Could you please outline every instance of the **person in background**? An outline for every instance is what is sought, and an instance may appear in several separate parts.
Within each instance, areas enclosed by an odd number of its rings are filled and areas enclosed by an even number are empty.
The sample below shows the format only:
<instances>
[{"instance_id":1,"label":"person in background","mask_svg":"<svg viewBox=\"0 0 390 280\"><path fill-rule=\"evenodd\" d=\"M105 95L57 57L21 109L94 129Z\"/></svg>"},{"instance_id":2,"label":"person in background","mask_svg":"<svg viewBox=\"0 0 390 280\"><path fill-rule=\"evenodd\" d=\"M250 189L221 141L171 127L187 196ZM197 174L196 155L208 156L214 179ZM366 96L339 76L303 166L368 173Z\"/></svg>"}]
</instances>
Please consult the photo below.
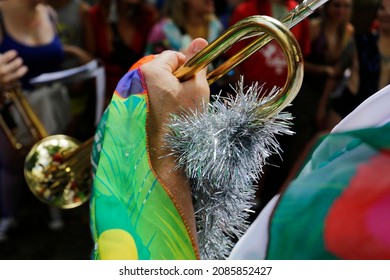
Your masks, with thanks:
<instances>
[{"instance_id":1,"label":"person in background","mask_svg":"<svg viewBox=\"0 0 390 280\"><path fill-rule=\"evenodd\" d=\"M61 66L63 70L79 66L85 64L93 59L92 55L86 51L86 40L88 39L87 32L91 29L87 27L89 23L88 16L88 11L90 7L88 3L81 0L48 0L47 3L54 9L53 16L55 19L56 28L61 40L65 53L65 57ZM94 129L93 120L93 114L94 106L87 106L95 101L91 100L94 96L94 84L90 81L83 81L79 82L66 84L70 99L70 122L65 134L74 137L80 141L84 141L92 135ZM53 219L49 224L50 229L61 229L64 224L62 218L62 211L56 208L50 208Z\"/></svg>"},{"instance_id":2,"label":"person in background","mask_svg":"<svg viewBox=\"0 0 390 280\"><path fill-rule=\"evenodd\" d=\"M106 98L108 102L120 78L128 71L132 64L142 57L144 53L148 35L158 16L157 10L151 5L142 0L99 0L93 5L89 11L89 16L91 31L87 33L91 36L87 41L87 50L95 57L101 59L105 68L106 74Z\"/></svg>"},{"instance_id":3,"label":"person in background","mask_svg":"<svg viewBox=\"0 0 390 280\"><path fill-rule=\"evenodd\" d=\"M62 62L64 57L64 51L56 30L50 7L42 3L44 1L23 1L18 0L14 1L2 1L0 6L1 18L1 45L0 50L2 54L10 49L14 49L18 51L18 55L22 58L24 63L29 69L20 79L23 89L27 90L34 87L28 82L32 78L37 76L42 73L51 72L58 69ZM35 50L40 55L30 56L28 51L33 50L36 45L42 47ZM48 63L42 63L41 57L49 58Z\"/></svg>"},{"instance_id":4,"label":"person in background","mask_svg":"<svg viewBox=\"0 0 390 280\"><path fill-rule=\"evenodd\" d=\"M355 34L354 27L351 22L352 10L352 0L331 0L324 4L322 14L320 18L311 20L311 31L312 51L310 55L306 57L305 64L305 76L303 90L308 90L310 95L319 97L316 120L317 129L330 129L341 120L329 103L331 96L337 94L340 86L342 90L346 85L352 92L356 93L359 86L359 67L357 50L354 38ZM346 70L350 73L346 77ZM317 105L317 102L312 103Z\"/></svg>"},{"instance_id":5,"label":"person in background","mask_svg":"<svg viewBox=\"0 0 390 280\"><path fill-rule=\"evenodd\" d=\"M90 30L89 26L88 13L90 6L88 3L82 0L49 0L48 3L56 12L56 26L63 45L66 56L63 63L62 68L66 69L82 65L92 60L93 56L89 53L86 50L87 39L91 37L86 33Z\"/></svg>"},{"instance_id":6,"label":"person in background","mask_svg":"<svg viewBox=\"0 0 390 280\"><path fill-rule=\"evenodd\" d=\"M30 83L30 79L44 73L56 71L60 69L64 56L64 51L59 37L56 31L53 18L51 16L51 8L41 1L29 0L0 1L0 87L2 92L19 84L26 95L33 95L34 86ZM4 133L0 130L0 209L0 241L4 241L8 238L9 232L16 224L19 206L19 199L21 191L26 187L23 174L24 158L25 154L17 152L11 145Z\"/></svg>"},{"instance_id":7,"label":"person in background","mask_svg":"<svg viewBox=\"0 0 390 280\"><path fill-rule=\"evenodd\" d=\"M152 5L157 9L159 13L162 11L164 4L165 0L147 0L148 3Z\"/></svg>"},{"instance_id":8,"label":"person in background","mask_svg":"<svg viewBox=\"0 0 390 280\"><path fill-rule=\"evenodd\" d=\"M56 13L56 26L63 45L66 56L62 65L62 69L67 69L80 66L92 60L95 57L87 51L87 42L92 36L87 32L91 32L90 23L88 13L90 6L87 2L80 0L51 0L47 2L52 6ZM71 120L67 130L66 134L72 136L81 141L84 141L92 135L95 128L94 123L94 113L95 107L92 105L95 104L95 85L93 80L85 80L66 84L70 96L71 104Z\"/></svg>"},{"instance_id":9,"label":"person in background","mask_svg":"<svg viewBox=\"0 0 390 280\"><path fill-rule=\"evenodd\" d=\"M388 215L390 191L390 183L388 170L390 166L389 150L390 144L390 111L388 105L390 101L390 86L388 85L371 95L333 128L331 132L320 139L313 147L300 169L300 171L266 206L232 251L229 259L297 259L301 260L316 259L382 260L390 260L390 249L388 241L390 225ZM385 10L390 14L390 0L382 0Z\"/></svg>"},{"instance_id":10,"label":"person in background","mask_svg":"<svg viewBox=\"0 0 390 280\"><path fill-rule=\"evenodd\" d=\"M247 88L255 83L259 83L262 87L262 95L267 95L274 89L280 88L284 86L287 76L287 63L283 51L276 41L274 40L253 54L251 57L235 68L231 80L238 81L239 77L243 75L244 84ZM289 168L285 158L291 144L292 138L296 136L282 135L284 136L276 136L284 152L280 155L272 155L269 159L269 165L265 167L264 171L261 178L258 183L259 189L256 199L255 213L260 210L266 203L277 191L285 174ZM230 22L230 26L247 17L257 15L266 15L274 18L279 19L299 4L294 0L249 0L241 3L234 10ZM307 56L310 52L310 23L309 19L305 19L291 29L301 48L303 56ZM227 53L228 57L234 55L239 50L246 46L252 39L237 42Z\"/></svg>"},{"instance_id":11,"label":"person in background","mask_svg":"<svg viewBox=\"0 0 390 280\"><path fill-rule=\"evenodd\" d=\"M378 30L379 36L378 47L381 59L381 65L379 82L378 87L380 89L386 86L390 83L390 13L386 11L383 5L381 5L378 11L378 23L379 27Z\"/></svg>"},{"instance_id":12,"label":"person in background","mask_svg":"<svg viewBox=\"0 0 390 280\"><path fill-rule=\"evenodd\" d=\"M214 1L210 0L166 0L163 11L162 18L159 22L154 25L149 35L148 42L146 48L145 55L159 53L165 50L183 51L188 47L193 38L203 38L210 42L217 38L223 32L223 27L221 23L215 15L214 6Z\"/></svg>"},{"instance_id":13,"label":"person in background","mask_svg":"<svg viewBox=\"0 0 390 280\"><path fill-rule=\"evenodd\" d=\"M193 38L203 38L209 43L216 39L224 30L223 25L217 17L215 13L214 0L165 0L163 11L160 21L154 25L149 35L145 55L159 53L165 50L169 50L182 51L187 49ZM224 87L225 81L219 81L212 86L212 93L218 93ZM208 66L210 71L220 63L220 58Z\"/></svg>"},{"instance_id":14,"label":"person in background","mask_svg":"<svg viewBox=\"0 0 390 280\"><path fill-rule=\"evenodd\" d=\"M254 54L247 60L240 64L235 71L235 76L244 75L244 84L249 86L256 82L263 84L264 92L270 92L274 86L278 87L282 87L286 81L287 73L287 64L282 50L276 42L271 42ZM255 15L267 15L279 19L289 11L296 7L298 3L294 0L248 0L241 3L236 6L231 16L229 26L233 25L244 18ZM298 42L304 56L310 53L309 21L305 19L291 30ZM234 45L228 53L228 57L234 54L244 46L247 45L248 39Z\"/></svg>"},{"instance_id":15,"label":"person in background","mask_svg":"<svg viewBox=\"0 0 390 280\"><path fill-rule=\"evenodd\" d=\"M352 22L356 28L355 39L357 48L359 64L364 66L359 68L359 87L357 92L351 92L348 87L338 96L331 100L333 107L340 116L344 117L356 108L362 102L378 90L389 84L389 50L390 48L389 15L382 5L382 1L372 2L361 0L353 5L358 6L353 10L359 13L354 18ZM364 17L360 11L365 10Z\"/></svg>"},{"instance_id":16,"label":"person in background","mask_svg":"<svg viewBox=\"0 0 390 280\"><path fill-rule=\"evenodd\" d=\"M281 144L283 150L282 159L277 163L278 167L270 167L271 171L270 179L274 188L282 186L296 164L297 160L318 136L332 128L341 119L331 102L332 95L347 88L356 93L359 83L359 65L354 36L354 27L351 23L352 9L352 0L330 0L322 6L317 16L310 20L311 53L305 56L305 73L301 89L289 110L294 117L293 128L295 135L291 137L283 137Z\"/></svg>"},{"instance_id":17,"label":"person in background","mask_svg":"<svg viewBox=\"0 0 390 280\"><path fill-rule=\"evenodd\" d=\"M226 30L229 26L230 19L233 12L236 6L242 2L244 1L242 0L215 0L215 6L216 14L219 19Z\"/></svg>"}]
</instances>

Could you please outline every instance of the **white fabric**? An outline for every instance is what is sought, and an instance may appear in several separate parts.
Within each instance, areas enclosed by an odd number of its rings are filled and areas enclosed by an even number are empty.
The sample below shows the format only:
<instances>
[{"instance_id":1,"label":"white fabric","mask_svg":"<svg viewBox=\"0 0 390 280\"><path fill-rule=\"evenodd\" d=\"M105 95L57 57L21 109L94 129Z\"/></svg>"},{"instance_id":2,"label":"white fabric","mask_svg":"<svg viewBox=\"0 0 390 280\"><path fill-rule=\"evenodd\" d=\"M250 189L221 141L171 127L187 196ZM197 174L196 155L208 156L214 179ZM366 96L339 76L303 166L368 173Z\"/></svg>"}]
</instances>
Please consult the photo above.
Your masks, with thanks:
<instances>
[{"instance_id":1,"label":"white fabric","mask_svg":"<svg viewBox=\"0 0 390 280\"><path fill-rule=\"evenodd\" d=\"M60 82L64 84L68 83L72 83L89 79L94 78L96 87L96 97L95 120L95 125L97 125L103 113L104 107L104 101L106 81L105 72L105 68L100 60L96 59L83 65L76 67L64 70L49 73L45 73L34 78L30 80L30 83L36 85L44 85L51 84L56 82Z\"/></svg>"},{"instance_id":2,"label":"white fabric","mask_svg":"<svg viewBox=\"0 0 390 280\"><path fill-rule=\"evenodd\" d=\"M70 120L70 100L68 92L66 87L60 83L54 83L54 84L42 86L28 93L26 97L31 107L39 119L42 123L49 135L56 134L60 134L65 132Z\"/></svg>"},{"instance_id":3,"label":"white fabric","mask_svg":"<svg viewBox=\"0 0 390 280\"><path fill-rule=\"evenodd\" d=\"M366 100L347 116L336 126L334 128L331 133L336 133L340 132L384 125L390 121L390 84L373 95ZM276 195L265 207L250 227L235 245L228 259L264 259L265 257L268 241L268 228L270 218L280 196Z\"/></svg>"},{"instance_id":4,"label":"white fabric","mask_svg":"<svg viewBox=\"0 0 390 280\"><path fill-rule=\"evenodd\" d=\"M268 238L268 225L269 219L274 208L278 200L279 195L275 195L270 201L263 209L260 213L256 220L252 223L244 235L239 241L233 249L228 259L242 259L249 260L264 259L265 257Z\"/></svg>"},{"instance_id":5,"label":"white fabric","mask_svg":"<svg viewBox=\"0 0 390 280\"><path fill-rule=\"evenodd\" d=\"M25 92L22 93L29 104L32 110L40 121L49 135L54 134L59 134L64 133L70 119L70 100L66 87L59 83L55 83L50 85L45 85L27 93ZM15 132L16 139L24 146L32 145L37 141L33 137L27 124L23 119L21 113L17 109L14 103L10 109L12 116L17 128Z\"/></svg>"},{"instance_id":6,"label":"white fabric","mask_svg":"<svg viewBox=\"0 0 390 280\"><path fill-rule=\"evenodd\" d=\"M381 126L390 121L390 85L389 85L379 91L375 94L371 96L362 103L352 112L347 116L337 125L333 128L332 133L342 132L344 131L360 129L364 128Z\"/></svg>"}]
</instances>

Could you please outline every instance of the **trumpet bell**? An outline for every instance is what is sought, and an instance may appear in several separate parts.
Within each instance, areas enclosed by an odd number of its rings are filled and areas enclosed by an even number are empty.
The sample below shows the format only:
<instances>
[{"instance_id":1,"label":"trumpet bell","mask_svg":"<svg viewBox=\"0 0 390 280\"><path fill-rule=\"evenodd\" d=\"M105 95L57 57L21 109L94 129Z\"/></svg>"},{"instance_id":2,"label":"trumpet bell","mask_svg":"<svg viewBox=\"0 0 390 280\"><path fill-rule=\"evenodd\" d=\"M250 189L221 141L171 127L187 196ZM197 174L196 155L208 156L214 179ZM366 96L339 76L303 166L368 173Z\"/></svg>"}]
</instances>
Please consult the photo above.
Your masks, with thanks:
<instances>
[{"instance_id":1,"label":"trumpet bell","mask_svg":"<svg viewBox=\"0 0 390 280\"><path fill-rule=\"evenodd\" d=\"M77 207L87 201L91 194L91 187L90 164L85 164L85 160L78 158L78 154L73 153L80 147L80 142L66 135L55 135L46 137L34 145L26 156L24 173L27 184L34 195L41 201L51 206L66 209Z\"/></svg>"}]
</instances>

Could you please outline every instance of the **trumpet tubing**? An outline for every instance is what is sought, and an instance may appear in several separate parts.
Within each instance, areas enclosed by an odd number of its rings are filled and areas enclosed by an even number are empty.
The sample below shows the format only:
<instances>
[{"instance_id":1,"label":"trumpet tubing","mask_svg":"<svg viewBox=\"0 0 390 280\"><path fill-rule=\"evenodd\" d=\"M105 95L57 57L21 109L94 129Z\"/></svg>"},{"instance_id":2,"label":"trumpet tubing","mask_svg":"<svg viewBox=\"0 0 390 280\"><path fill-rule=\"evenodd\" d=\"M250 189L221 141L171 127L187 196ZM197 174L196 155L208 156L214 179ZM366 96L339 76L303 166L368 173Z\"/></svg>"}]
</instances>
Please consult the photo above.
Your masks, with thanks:
<instances>
[{"instance_id":1,"label":"trumpet tubing","mask_svg":"<svg viewBox=\"0 0 390 280\"><path fill-rule=\"evenodd\" d=\"M16 86L11 89L3 92L3 103L14 107L16 111L20 116L20 118L23 122L23 124L29 132L32 138L32 142L36 142L48 136L48 134L45 128L42 124L39 119L34 112L26 99L23 94L19 86ZM25 148L20 139L16 136L15 130L18 128L11 128L9 123L5 119L1 113L0 118L0 125L9 141L15 150L21 150ZM6 110L4 105L2 110ZM11 114L9 118L12 118Z\"/></svg>"},{"instance_id":2,"label":"trumpet tubing","mask_svg":"<svg viewBox=\"0 0 390 280\"><path fill-rule=\"evenodd\" d=\"M252 42L236 54L231 56L228 60L216 69L207 75L208 82L211 84L223 76L243 61L248 58L273 38L280 44L287 60L288 70L288 76L285 84L282 90L277 93L274 97L260 108L264 117L272 116L287 106L295 97L301 85L303 78L303 59L299 45L292 33L280 21L268 16L253 16L242 20L228 30L203 50L193 59L174 73L179 79L185 80L196 72L197 67L191 68L192 64L203 66L206 62L209 63L232 46L235 43L251 34L257 33L260 34L265 32L268 37L262 37Z\"/></svg>"},{"instance_id":3,"label":"trumpet tubing","mask_svg":"<svg viewBox=\"0 0 390 280\"><path fill-rule=\"evenodd\" d=\"M301 85L303 77L303 60L299 46L289 29L306 17L328 0L305 0L280 21L266 16L253 16L239 22L227 30L219 37L177 70L174 74L179 80L187 80L194 76L198 71L206 67L235 43L249 37L257 36L259 37L219 67L207 75L208 82L211 84L249 57L263 46L273 39L277 40L282 47L288 63L288 78L283 88L260 108L259 116L266 118L276 114L288 105L296 95ZM42 201L50 205L62 208L71 208L76 207L88 200L91 191L90 156L93 138L81 145L73 139L64 135L55 135L44 138L33 146L26 158L25 167L25 177L31 191Z\"/></svg>"},{"instance_id":4,"label":"trumpet tubing","mask_svg":"<svg viewBox=\"0 0 390 280\"><path fill-rule=\"evenodd\" d=\"M186 80L190 78L199 71L207 66L228 49L234 43L243 39L254 37L258 37L251 47L249 47L252 51L245 51L245 56L240 56L229 59L217 69L208 74L208 80L210 85L223 76L250 56L251 54L267 44L274 38L266 33L263 26L257 25L254 22L248 29L248 20L250 17L237 23L228 29L218 38L212 42L184 65L177 70L174 74L179 80ZM285 14L279 21L288 29L290 29L313 13L317 9L329 0L304 0L292 10ZM253 18L255 21L258 16L254 16Z\"/></svg>"}]
</instances>

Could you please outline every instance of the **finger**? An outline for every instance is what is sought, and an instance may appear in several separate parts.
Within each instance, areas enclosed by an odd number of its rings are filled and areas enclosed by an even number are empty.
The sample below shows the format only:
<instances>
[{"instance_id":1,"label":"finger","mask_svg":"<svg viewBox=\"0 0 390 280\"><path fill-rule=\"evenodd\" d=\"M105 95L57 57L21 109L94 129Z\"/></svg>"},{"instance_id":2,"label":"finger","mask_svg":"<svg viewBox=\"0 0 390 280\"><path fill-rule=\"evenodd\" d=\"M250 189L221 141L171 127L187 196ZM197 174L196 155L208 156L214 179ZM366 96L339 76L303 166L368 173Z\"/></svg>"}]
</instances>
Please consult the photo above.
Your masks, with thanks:
<instances>
[{"instance_id":1,"label":"finger","mask_svg":"<svg viewBox=\"0 0 390 280\"><path fill-rule=\"evenodd\" d=\"M187 62L189 60L208 45L208 43L205 39L201 38L195 38L190 44L186 52L186 57L185 61Z\"/></svg>"},{"instance_id":2,"label":"finger","mask_svg":"<svg viewBox=\"0 0 390 280\"><path fill-rule=\"evenodd\" d=\"M7 75L4 76L3 81L5 83L9 83L19 79L24 76L27 72L29 68L23 65L24 66L19 67L16 71L11 72Z\"/></svg>"},{"instance_id":3,"label":"finger","mask_svg":"<svg viewBox=\"0 0 390 280\"><path fill-rule=\"evenodd\" d=\"M184 63L185 59L185 55L179 52L173 51L168 50L163 52L156 57L154 61L156 63L164 69L165 69L171 73L172 73L180 66Z\"/></svg>"},{"instance_id":4,"label":"finger","mask_svg":"<svg viewBox=\"0 0 390 280\"><path fill-rule=\"evenodd\" d=\"M22 58L18 57L17 51L11 50L0 55L0 75L5 76L12 74L12 72L16 72L19 68L23 66L23 62Z\"/></svg>"},{"instance_id":5,"label":"finger","mask_svg":"<svg viewBox=\"0 0 390 280\"><path fill-rule=\"evenodd\" d=\"M205 39L201 38L195 38L190 44L186 52L186 62L196 55L199 52L205 48L208 44L208 43ZM207 67L205 67L198 72L197 71L197 76L205 76L207 73Z\"/></svg>"},{"instance_id":6,"label":"finger","mask_svg":"<svg viewBox=\"0 0 390 280\"><path fill-rule=\"evenodd\" d=\"M0 67L0 76L3 83L8 83L12 81L16 80L20 78L26 74L28 70L27 66L23 65L23 60L20 58L16 58L10 62Z\"/></svg>"},{"instance_id":7,"label":"finger","mask_svg":"<svg viewBox=\"0 0 390 280\"><path fill-rule=\"evenodd\" d=\"M10 50L0 55L0 65L9 63L11 61L17 57L18 55L16 51L14 50Z\"/></svg>"},{"instance_id":8,"label":"finger","mask_svg":"<svg viewBox=\"0 0 390 280\"><path fill-rule=\"evenodd\" d=\"M23 66L23 60L19 57L18 57L13 60L9 62L5 65L3 66L4 72L6 71L10 73L16 71Z\"/></svg>"}]
</instances>

